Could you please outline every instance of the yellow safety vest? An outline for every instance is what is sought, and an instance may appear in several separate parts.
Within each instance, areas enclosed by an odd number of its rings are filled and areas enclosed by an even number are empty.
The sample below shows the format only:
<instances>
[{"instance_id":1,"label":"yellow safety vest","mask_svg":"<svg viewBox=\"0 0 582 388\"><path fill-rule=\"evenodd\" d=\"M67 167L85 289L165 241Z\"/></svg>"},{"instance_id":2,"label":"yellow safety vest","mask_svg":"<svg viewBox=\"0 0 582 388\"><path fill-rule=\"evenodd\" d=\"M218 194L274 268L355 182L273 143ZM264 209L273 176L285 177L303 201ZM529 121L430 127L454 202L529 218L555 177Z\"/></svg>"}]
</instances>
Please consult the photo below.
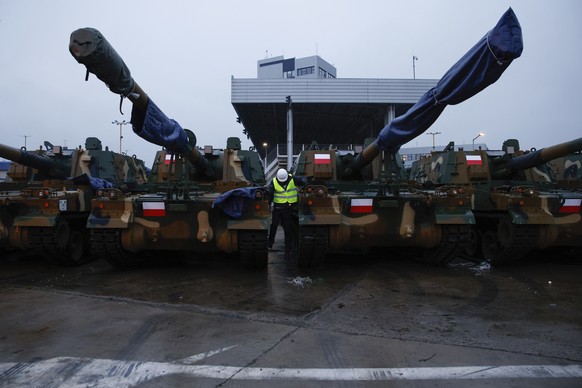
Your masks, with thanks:
<instances>
[{"instance_id":1,"label":"yellow safety vest","mask_svg":"<svg viewBox=\"0 0 582 388\"><path fill-rule=\"evenodd\" d=\"M297 203L298 199L298 191L293 179L290 174L289 179L291 180L288 184L286 190L282 187L276 178L273 178L273 183L275 191L274 196L273 202L276 204Z\"/></svg>"}]
</instances>

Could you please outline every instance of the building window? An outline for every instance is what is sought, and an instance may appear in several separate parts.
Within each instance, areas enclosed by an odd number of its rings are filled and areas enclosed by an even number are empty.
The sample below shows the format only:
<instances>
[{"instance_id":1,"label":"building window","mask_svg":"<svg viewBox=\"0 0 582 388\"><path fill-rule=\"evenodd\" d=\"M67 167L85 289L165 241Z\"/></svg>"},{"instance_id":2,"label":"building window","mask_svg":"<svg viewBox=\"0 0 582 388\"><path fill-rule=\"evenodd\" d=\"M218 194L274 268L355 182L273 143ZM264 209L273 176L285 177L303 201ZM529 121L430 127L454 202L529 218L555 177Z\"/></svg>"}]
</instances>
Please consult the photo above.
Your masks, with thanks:
<instances>
[{"instance_id":1,"label":"building window","mask_svg":"<svg viewBox=\"0 0 582 388\"><path fill-rule=\"evenodd\" d=\"M309 66L311 67L306 67L297 69L297 76L303 76L311 74L315 73L314 72L314 66Z\"/></svg>"},{"instance_id":2,"label":"building window","mask_svg":"<svg viewBox=\"0 0 582 388\"><path fill-rule=\"evenodd\" d=\"M294 78L293 71L287 71L283 73L283 77L286 78Z\"/></svg>"},{"instance_id":3,"label":"building window","mask_svg":"<svg viewBox=\"0 0 582 388\"><path fill-rule=\"evenodd\" d=\"M322 78L327 78L327 72L323 69L320 66L319 71L319 77Z\"/></svg>"}]
</instances>

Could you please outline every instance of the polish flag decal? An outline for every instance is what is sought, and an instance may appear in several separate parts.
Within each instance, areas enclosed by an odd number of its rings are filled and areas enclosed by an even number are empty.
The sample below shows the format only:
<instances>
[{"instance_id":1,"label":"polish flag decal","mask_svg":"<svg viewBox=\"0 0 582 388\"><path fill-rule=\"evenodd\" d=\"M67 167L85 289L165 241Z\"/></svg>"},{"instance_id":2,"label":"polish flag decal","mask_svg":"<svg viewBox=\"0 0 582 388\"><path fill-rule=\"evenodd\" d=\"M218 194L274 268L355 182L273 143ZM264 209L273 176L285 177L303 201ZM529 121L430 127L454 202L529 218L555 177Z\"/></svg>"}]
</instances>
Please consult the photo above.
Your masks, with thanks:
<instances>
[{"instance_id":1,"label":"polish flag decal","mask_svg":"<svg viewBox=\"0 0 582 388\"><path fill-rule=\"evenodd\" d=\"M314 160L315 164L331 164L331 155L329 154L320 154L316 153L315 155L314 153Z\"/></svg>"},{"instance_id":2,"label":"polish flag decal","mask_svg":"<svg viewBox=\"0 0 582 388\"><path fill-rule=\"evenodd\" d=\"M483 163L481 157L481 155L466 155L467 166L468 165L482 165Z\"/></svg>"},{"instance_id":3,"label":"polish flag decal","mask_svg":"<svg viewBox=\"0 0 582 388\"><path fill-rule=\"evenodd\" d=\"M144 202L143 205L143 214L144 216L153 217L160 217L165 216L165 206L164 202Z\"/></svg>"},{"instance_id":4,"label":"polish flag decal","mask_svg":"<svg viewBox=\"0 0 582 388\"><path fill-rule=\"evenodd\" d=\"M369 198L365 198L361 199L351 199L351 210L350 208L351 213L370 213L372 212L373 204L373 199Z\"/></svg>"},{"instance_id":5,"label":"polish flag decal","mask_svg":"<svg viewBox=\"0 0 582 388\"><path fill-rule=\"evenodd\" d=\"M564 203L561 207L559 211L561 213L576 213L580 212L581 208L582 199L565 199Z\"/></svg>"},{"instance_id":6,"label":"polish flag decal","mask_svg":"<svg viewBox=\"0 0 582 388\"><path fill-rule=\"evenodd\" d=\"M171 161L171 154L167 154L166 153L165 158L164 164L169 165Z\"/></svg>"}]
</instances>

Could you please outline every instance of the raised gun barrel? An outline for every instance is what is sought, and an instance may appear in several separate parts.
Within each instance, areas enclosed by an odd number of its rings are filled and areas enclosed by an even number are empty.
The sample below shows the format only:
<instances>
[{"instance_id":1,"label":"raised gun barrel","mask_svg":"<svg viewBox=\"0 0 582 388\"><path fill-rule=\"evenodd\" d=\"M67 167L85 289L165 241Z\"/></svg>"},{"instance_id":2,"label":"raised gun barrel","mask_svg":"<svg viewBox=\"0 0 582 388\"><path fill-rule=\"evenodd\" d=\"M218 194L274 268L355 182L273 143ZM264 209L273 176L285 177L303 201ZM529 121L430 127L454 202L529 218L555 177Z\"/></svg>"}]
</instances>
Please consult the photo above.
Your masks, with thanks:
<instances>
[{"instance_id":1,"label":"raised gun barrel","mask_svg":"<svg viewBox=\"0 0 582 388\"><path fill-rule=\"evenodd\" d=\"M28 151L11 147L6 145L0 144L0 156L13 162L29 167L35 168L42 172L42 174L52 179L65 179L70 175L71 169L71 164L70 159L59 160Z\"/></svg>"},{"instance_id":2,"label":"raised gun barrel","mask_svg":"<svg viewBox=\"0 0 582 388\"><path fill-rule=\"evenodd\" d=\"M458 104L470 98L498 80L514 59L522 55L523 45L521 27L515 14L510 7L502 16L496 25L444 74L435 87L427 91L405 114L394 119L381 130L375 142L371 144L359 155L355 158L350 168L355 171L367 165L383 150L395 155L401 146L428 130L448 105Z\"/></svg>"},{"instance_id":3,"label":"raised gun barrel","mask_svg":"<svg viewBox=\"0 0 582 388\"><path fill-rule=\"evenodd\" d=\"M85 65L88 74L93 73L108 86L112 92L121 95L121 100L126 97L133 103L131 121L134 132L147 141L164 147L174 153L178 153L186 157L195 167L199 168L209 176L213 175L212 167L196 147L190 142L187 134L176 121L168 118L153 102L134 80L131 76L130 70L119 55L99 31L93 28L81 28L70 34L69 50L78 63Z\"/></svg>"},{"instance_id":4,"label":"raised gun barrel","mask_svg":"<svg viewBox=\"0 0 582 388\"><path fill-rule=\"evenodd\" d=\"M510 176L517 171L528 169L567 155L582 150L582 138L573 140L547 147L520 155L507 160L502 158L495 160L493 164L495 168L492 174L494 178L498 179Z\"/></svg>"}]
</instances>

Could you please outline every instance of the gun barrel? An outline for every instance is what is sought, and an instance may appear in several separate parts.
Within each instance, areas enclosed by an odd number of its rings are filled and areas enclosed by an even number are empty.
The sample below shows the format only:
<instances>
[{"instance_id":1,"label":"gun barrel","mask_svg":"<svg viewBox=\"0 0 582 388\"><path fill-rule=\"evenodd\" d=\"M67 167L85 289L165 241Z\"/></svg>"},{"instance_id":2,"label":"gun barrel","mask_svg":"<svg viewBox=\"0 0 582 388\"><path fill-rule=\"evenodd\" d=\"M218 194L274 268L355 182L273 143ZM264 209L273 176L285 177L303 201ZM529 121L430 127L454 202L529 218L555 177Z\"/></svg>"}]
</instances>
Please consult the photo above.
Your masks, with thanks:
<instances>
[{"instance_id":1,"label":"gun barrel","mask_svg":"<svg viewBox=\"0 0 582 388\"><path fill-rule=\"evenodd\" d=\"M147 141L164 147L173 152L183 154L193 165L206 171L207 175L212 175L211 167L208 162L200 152L196 149L195 145L189 144L187 134L177 122L167 117L153 102L131 76L130 71L120 56L99 31L93 28L81 28L70 34L69 50L78 63L82 64L87 68L87 73L93 73L108 86L112 92L128 98L133 104L131 119L133 130L136 134Z\"/></svg>"},{"instance_id":2,"label":"gun barrel","mask_svg":"<svg viewBox=\"0 0 582 388\"><path fill-rule=\"evenodd\" d=\"M378 147L393 154L397 153L401 146L422 134L432 126L448 105L456 105L474 96L498 80L513 60L521 56L523 48L521 28L514 11L510 7L502 16L496 26L491 30L447 71L434 87L425 92L420 98L406 113L391 120L379 133L376 142ZM369 159L363 155L356 167L362 168L374 158Z\"/></svg>"},{"instance_id":3,"label":"gun barrel","mask_svg":"<svg viewBox=\"0 0 582 388\"><path fill-rule=\"evenodd\" d=\"M368 165L379 155L381 151L380 147L376 141L374 141L364 148L364 150L354 158L348 166L347 175L349 175L353 172L359 171L363 168Z\"/></svg>"},{"instance_id":4,"label":"gun barrel","mask_svg":"<svg viewBox=\"0 0 582 388\"><path fill-rule=\"evenodd\" d=\"M65 167L61 166L51 158L21 149L15 148L2 144L0 144L0 156L13 162L40 170L56 179L65 179L71 171Z\"/></svg>"},{"instance_id":5,"label":"gun barrel","mask_svg":"<svg viewBox=\"0 0 582 388\"><path fill-rule=\"evenodd\" d=\"M582 137L577 139L573 140L556 145L544 148L541 151L541 157L544 162L547 162L557 158L565 156L571 153L577 152L582 150Z\"/></svg>"},{"instance_id":6,"label":"gun barrel","mask_svg":"<svg viewBox=\"0 0 582 388\"><path fill-rule=\"evenodd\" d=\"M527 169L550 161L557 158L582 150L582 138L578 138L570 141L547 147L512 159L509 163L509 168L514 171L516 170Z\"/></svg>"},{"instance_id":7,"label":"gun barrel","mask_svg":"<svg viewBox=\"0 0 582 388\"><path fill-rule=\"evenodd\" d=\"M125 96L129 95L133 91L134 85L134 81L128 68L120 56L99 31L92 28L82 28L71 33L69 45L69 51L78 62L86 66L87 70L87 78L89 72L94 74L109 87L112 92Z\"/></svg>"}]
</instances>

